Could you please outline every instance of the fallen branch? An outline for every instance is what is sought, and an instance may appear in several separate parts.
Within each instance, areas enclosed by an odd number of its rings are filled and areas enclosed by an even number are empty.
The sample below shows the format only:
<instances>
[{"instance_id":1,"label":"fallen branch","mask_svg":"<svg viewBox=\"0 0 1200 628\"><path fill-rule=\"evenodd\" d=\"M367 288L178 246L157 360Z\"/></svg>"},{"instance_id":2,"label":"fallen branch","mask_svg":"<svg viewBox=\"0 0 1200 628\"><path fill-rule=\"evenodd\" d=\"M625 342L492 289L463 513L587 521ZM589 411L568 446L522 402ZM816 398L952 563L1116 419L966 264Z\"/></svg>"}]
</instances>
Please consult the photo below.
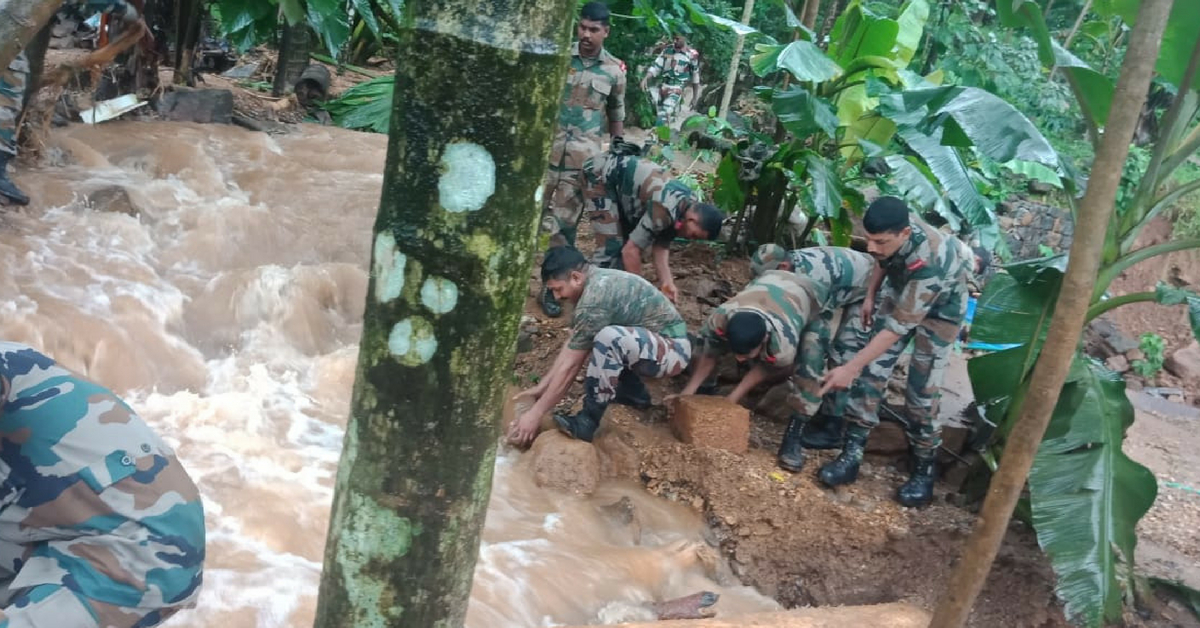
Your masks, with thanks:
<instances>
[{"instance_id":1,"label":"fallen branch","mask_svg":"<svg viewBox=\"0 0 1200 628\"><path fill-rule=\"evenodd\" d=\"M379 74L357 66L346 64L340 64L335 60L329 56L317 53L311 53L310 56L313 59L339 68L344 69L369 78L378 78Z\"/></svg>"}]
</instances>

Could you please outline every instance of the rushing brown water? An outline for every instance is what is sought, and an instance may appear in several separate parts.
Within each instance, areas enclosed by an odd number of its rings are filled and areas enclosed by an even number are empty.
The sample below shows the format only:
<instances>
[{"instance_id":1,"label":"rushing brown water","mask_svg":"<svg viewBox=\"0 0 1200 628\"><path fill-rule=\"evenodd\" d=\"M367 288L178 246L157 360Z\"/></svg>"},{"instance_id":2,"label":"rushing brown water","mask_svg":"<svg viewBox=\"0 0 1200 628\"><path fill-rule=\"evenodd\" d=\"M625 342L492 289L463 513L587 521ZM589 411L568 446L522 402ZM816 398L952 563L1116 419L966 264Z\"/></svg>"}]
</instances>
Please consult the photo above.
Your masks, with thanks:
<instances>
[{"instance_id":1,"label":"rushing brown water","mask_svg":"<svg viewBox=\"0 0 1200 628\"><path fill-rule=\"evenodd\" d=\"M56 132L46 152L48 166L16 169L16 179L35 200L29 208L0 212L0 338L38 346L67 366L119 391L175 447L205 497L209 550L200 607L177 616L166 625L180 627L263 628L311 626L334 478L353 379L366 289L370 234L382 180L387 137L309 126L281 138L215 125L115 122L92 127L77 125ZM644 617L643 603L709 590L721 593L720 615L776 608L776 603L745 587L717 585L722 569L702 541L703 526L690 509L654 498L633 484L608 484L588 500L536 489L519 454L500 455L467 622L470 628L545 626L610 622ZM640 536L605 514L601 507L627 496L639 514Z\"/></svg>"}]
</instances>

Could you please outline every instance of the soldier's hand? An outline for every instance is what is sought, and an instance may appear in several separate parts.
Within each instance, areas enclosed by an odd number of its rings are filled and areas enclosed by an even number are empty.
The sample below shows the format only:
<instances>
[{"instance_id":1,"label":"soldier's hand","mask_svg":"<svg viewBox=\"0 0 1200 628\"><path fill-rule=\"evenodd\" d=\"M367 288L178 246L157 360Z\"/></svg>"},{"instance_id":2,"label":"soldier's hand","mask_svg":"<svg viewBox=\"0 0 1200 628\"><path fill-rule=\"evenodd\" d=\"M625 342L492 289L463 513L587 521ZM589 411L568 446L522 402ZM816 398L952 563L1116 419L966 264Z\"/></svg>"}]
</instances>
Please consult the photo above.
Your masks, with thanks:
<instances>
[{"instance_id":1,"label":"soldier's hand","mask_svg":"<svg viewBox=\"0 0 1200 628\"><path fill-rule=\"evenodd\" d=\"M859 374L860 371L848 365L842 365L831 370L824 375L821 380L822 385L818 395L822 396L831 391L845 389L850 387Z\"/></svg>"},{"instance_id":2,"label":"soldier's hand","mask_svg":"<svg viewBox=\"0 0 1200 628\"><path fill-rule=\"evenodd\" d=\"M663 293L672 303L676 302L678 294L678 290L676 286L672 281L661 285L660 289Z\"/></svg>"},{"instance_id":3,"label":"soldier's hand","mask_svg":"<svg viewBox=\"0 0 1200 628\"><path fill-rule=\"evenodd\" d=\"M508 433L508 441L513 444L519 446L528 446L537 435L540 424L540 417L535 413L531 411L526 411L519 416L510 426Z\"/></svg>"},{"instance_id":4,"label":"soldier's hand","mask_svg":"<svg viewBox=\"0 0 1200 628\"><path fill-rule=\"evenodd\" d=\"M860 314L863 327L868 329L872 326L875 306L873 296L867 296L863 302Z\"/></svg>"}]
</instances>

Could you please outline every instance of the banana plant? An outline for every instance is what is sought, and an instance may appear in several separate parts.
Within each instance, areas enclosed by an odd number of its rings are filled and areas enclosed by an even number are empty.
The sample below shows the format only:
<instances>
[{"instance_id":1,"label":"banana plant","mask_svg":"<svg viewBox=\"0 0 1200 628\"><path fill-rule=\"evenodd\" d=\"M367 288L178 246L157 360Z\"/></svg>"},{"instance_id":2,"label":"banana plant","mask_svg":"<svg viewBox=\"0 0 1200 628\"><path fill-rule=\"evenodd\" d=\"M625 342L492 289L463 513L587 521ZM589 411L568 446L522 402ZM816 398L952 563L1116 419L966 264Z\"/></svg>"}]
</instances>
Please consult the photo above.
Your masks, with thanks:
<instances>
[{"instance_id":1,"label":"banana plant","mask_svg":"<svg viewBox=\"0 0 1200 628\"><path fill-rule=\"evenodd\" d=\"M211 4L224 34L239 49L245 50L260 42L270 40L281 19L291 25L307 23L319 37L331 56L338 57L338 52L351 35L351 13L377 35L382 31L380 23L400 14L403 0L217 0Z\"/></svg>"},{"instance_id":2,"label":"banana plant","mask_svg":"<svg viewBox=\"0 0 1200 628\"><path fill-rule=\"evenodd\" d=\"M1028 479L1033 525L1058 577L1057 592L1070 616L1081 625L1097 627L1120 619L1123 600L1132 595L1136 523L1152 505L1158 487L1152 473L1123 454L1120 447L1134 414L1120 378L1086 357L1080 350ZM1200 37L1193 25L1200 21L1200 2L1175 2L1156 66L1160 80L1175 86L1176 96L1163 118L1136 193L1119 206L1110 225L1088 321L1126 303L1151 301L1187 307L1193 332L1200 339L1200 295L1161 284L1153 290L1110 298L1107 291L1116 277L1131 266L1173 251L1200 248L1200 239L1178 239L1140 249L1135 242L1144 227L1182 197L1200 189L1200 181L1178 183L1175 176L1180 166L1200 149L1200 100L1195 79L1200 58ZM987 286L979 301L971 339L1013 347L971 359L967 367L976 397L989 422L996 424L993 447L999 453L1019 411L1057 296L1066 260L1060 256L1013 266ZM1040 60L1047 70L1061 72L1076 98L1093 142L1102 134L1113 99L1114 82L1051 39L1039 6L1030 0L997 0L998 16L1006 26L1025 29L1038 44ZM1099 0L1092 6L1113 33L1136 16L1139 0Z\"/></svg>"}]
</instances>

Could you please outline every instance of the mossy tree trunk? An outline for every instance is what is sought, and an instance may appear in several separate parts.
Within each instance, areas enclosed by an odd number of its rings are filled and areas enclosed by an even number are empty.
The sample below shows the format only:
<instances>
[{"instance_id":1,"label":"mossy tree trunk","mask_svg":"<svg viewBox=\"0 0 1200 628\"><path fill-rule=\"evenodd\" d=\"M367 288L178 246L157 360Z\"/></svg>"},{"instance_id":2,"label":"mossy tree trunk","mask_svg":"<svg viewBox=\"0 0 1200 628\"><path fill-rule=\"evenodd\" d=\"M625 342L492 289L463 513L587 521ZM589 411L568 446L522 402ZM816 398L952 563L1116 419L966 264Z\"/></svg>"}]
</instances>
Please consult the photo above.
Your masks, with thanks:
<instances>
[{"instance_id":1,"label":"mossy tree trunk","mask_svg":"<svg viewBox=\"0 0 1200 628\"><path fill-rule=\"evenodd\" d=\"M62 3L62 0L0 0L0 68L7 68L12 61L35 37L41 29L47 25Z\"/></svg>"},{"instance_id":2,"label":"mossy tree trunk","mask_svg":"<svg viewBox=\"0 0 1200 628\"><path fill-rule=\"evenodd\" d=\"M336 484L315 626L322 628L373 626L459 627L464 619L489 494L504 392L510 381L519 316L526 295L540 209L540 186L565 77L573 1L563 0L495 0L481 4L464 0L408 0L402 25L384 187L374 232L371 274L354 392Z\"/></svg>"},{"instance_id":3,"label":"mossy tree trunk","mask_svg":"<svg viewBox=\"0 0 1200 628\"><path fill-rule=\"evenodd\" d=\"M288 24L284 19L283 23L276 72L273 83L272 95L280 96L291 91L309 63L309 56L314 39L307 21L301 21L295 24Z\"/></svg>"}]
</instances>

